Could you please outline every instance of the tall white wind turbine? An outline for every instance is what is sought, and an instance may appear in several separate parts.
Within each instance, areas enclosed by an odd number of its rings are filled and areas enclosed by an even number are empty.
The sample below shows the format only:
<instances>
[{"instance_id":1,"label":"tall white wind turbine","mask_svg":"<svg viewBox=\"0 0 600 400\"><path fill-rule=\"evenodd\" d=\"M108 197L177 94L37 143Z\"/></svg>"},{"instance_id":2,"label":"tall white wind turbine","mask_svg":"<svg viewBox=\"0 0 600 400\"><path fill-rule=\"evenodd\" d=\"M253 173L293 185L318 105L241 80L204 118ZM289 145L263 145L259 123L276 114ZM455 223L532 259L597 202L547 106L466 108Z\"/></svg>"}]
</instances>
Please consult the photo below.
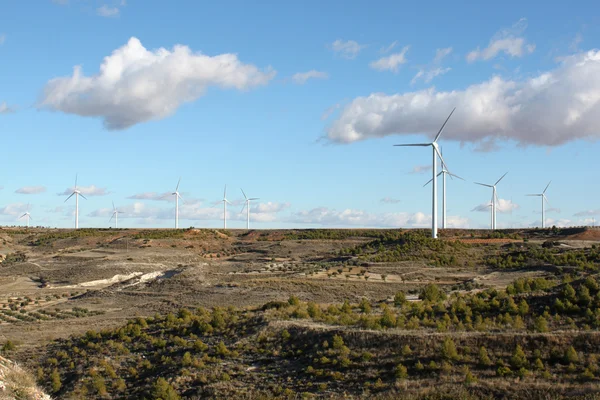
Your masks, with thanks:
<instances>
[{"instance_id":1,"label":"tall white wind turbine","mask_svg":"<svg viewBox=\"0 0 600 400\"><path fill-rule=\"evenodd\" d=\"M31 216L29 212L30 206L28 203L26 211L21 217L20 215L19 219L26 217L27 228L29 228L30 224L30 222Z\"/></svg>"},{"instance_id":2,"label":"tall white wind turbine","mask_svg":"<svg viewBox=\"0 0 600 400\"><path fill-rule=\"evenodd\" d=\"M179 180L175 190L175 191L171 194L175 196L176 200L175 222L175 229L178 229L179 225L178 223L179 217L179 200L180 198L183 202L183 199L178 191L178 189L180 184L181 178L179 178Z\"/></svg>"},{"instance_id":3,"label":"tall white wind turbine","mask_svg":"<svg viewBox=\"0 0 600 400\"><path fill-rule=\"evenodd\" d=\"M446 176L447 174L450 178L455 177L464 181L464 179L450 172L447 168L444 162L442 162L442 171L436 175L437 177L442 176L442 228L445 229L447 228L446 217ZM424 186L424 187L433 181L432 177ZM442 154L444 152L439 152Z\"/></svg>"},{"instance_id":4,"label":"tall white wind turbine","mask_svg":"<svg viewBox=\"0 0 600 400\"><path fill-rule=\"evenodd\" d=\"M114 217L115 221L115 228L118 229L118 214L121 214L125 212L119 211L115 206L113 201L113 212L111 218L109 219L109 223Z\"/></svg>"},{"instance_id":5,"label":"tall white wind turbine","mask_svg":"<svg viewBox=\"0 0 600 400\"><path fill-rule=\"evenodd\" d=\"M227 208L227 204L231 204L229 205L233 204L227 200L226 195L226 186L225 184L224 195L224 196L222 200L224 208L223 215L224 229L226 229L226 224Z\"/></svg>"},{"instance_id":6,"label":"tall white wind turbine","mask_svg":"<svg viewBox=\"0 0 600 400\"><path fill-rule=\"evenodd\" d=\"M545 228L545 202L549 203L547 198L545 194L547 190L550 185L551 181L547 184L547 185L543 192L539 194L529 194L526 196L537 196L541 197L542 223L542 228Z\"/></svg>"},{"instance_id":7,"label":"tall white wind turbine","mask_svg":"<svg viewBox=\"0 0 600 400\"><path fill-rule=\"evenodd\" d=\"M496 185L507 175L508 171L505 174L492 185L475 182L475 184L483 186L492 188L492 229L495 230L496 228L496 221L497 207L499 200L497 194L497 192Z\"/></svg>"},{"instance_id":8,"label":"tall white wind turbine","mask_svg":"<svg viewBox=\"0 0 600 400\"><path fill-rule=\"evenodd\" d=\"M75 229L79 228L78 220L79 210L78 206L79 202L79 196L80 196L87 200L87 198L78 190L77 185L77 181L78 177L76 173L76 178L75 185L74 189L70 196L65 200L65 202L69 200L72 196L75 196L76 205L75 220Z\"/></svg>"},{"instance_id":9,"label":"tall white wind turbine","mask_svg":"<svg viewBox=\"0 0 600 400\"><path fill-rule=\"evenodd\" d=\"M245 207L247 210L247 230L249 230L250 222L250 202L256 200L260 199L258 198L248 198L245 194L245 193L242 188L241 190L245 198L244 203L244 205L240 212L241 214L244 210Z\"/></svg>"},{"instance_id":10,"label":"tall white wind turbine","mask_svg":"<svg viewBox=\"0 0 600 400\"><path fill-rule=\"evenodd\" d=\"M447 118L435 137L433 142L429 143L417 144L405 144L393 145L396 146L413 146L426 147L431 146L433 155L432 162L432 238L437 238L437 183L436 179L437 173L437 156L441 159L443 164L445 164L442 156L439 150L437 142L443 130L456 108L454 108Z\"/></svg>"}]
</instances>

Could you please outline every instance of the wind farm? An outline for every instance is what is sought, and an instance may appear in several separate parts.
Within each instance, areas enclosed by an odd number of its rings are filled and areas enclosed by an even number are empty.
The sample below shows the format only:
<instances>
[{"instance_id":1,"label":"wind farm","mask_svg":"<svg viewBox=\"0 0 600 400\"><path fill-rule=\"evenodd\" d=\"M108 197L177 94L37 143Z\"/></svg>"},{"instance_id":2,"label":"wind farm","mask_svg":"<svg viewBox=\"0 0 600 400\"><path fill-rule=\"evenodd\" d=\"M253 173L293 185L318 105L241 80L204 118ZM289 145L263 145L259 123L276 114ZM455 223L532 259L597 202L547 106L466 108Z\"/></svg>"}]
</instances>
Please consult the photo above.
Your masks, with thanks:
<instances>
[{"instance_id":1,"label":"wind farm","mask_svg":"<svg viewBox=\"0 0 600 400\"><path fill-rule=\"evenodd\" d=\"M197 2L40 0L6 2L0 13L0 130L3 134L0 182L0 399L297 400L600 400L600 191L595 164L600 148L600 30L595 3L535 2L382 2Z\"/></svg>"}]
</instances>

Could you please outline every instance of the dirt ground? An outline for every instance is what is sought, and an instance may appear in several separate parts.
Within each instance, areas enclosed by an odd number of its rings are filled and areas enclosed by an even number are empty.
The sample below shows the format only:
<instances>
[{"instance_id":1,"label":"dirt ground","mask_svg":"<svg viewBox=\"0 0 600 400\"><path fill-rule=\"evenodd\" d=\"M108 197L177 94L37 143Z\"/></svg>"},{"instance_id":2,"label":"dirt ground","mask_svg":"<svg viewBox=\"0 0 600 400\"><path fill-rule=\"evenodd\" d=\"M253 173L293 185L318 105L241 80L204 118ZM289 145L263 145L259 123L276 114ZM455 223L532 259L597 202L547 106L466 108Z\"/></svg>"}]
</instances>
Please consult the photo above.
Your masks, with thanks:
<instances>
[{"instance_id":1,"label":"dirt ground","mask_svg":"<svg viewBox=\"0 0 600 400\"><path fill-rule=\"evenodd\" d=\"M255 306L274 300L286 300L290 295L324 304L348 300L356 303L363 297L373 300L387 299L402 289L414 300L420 288L431 282L456 290L479 290L484 287L504 287L519 277L541 276L549 273L543 269L496 271L477 263L468 267L435 267L424 261L404 261L392 263L363 263L349 256L341 257L340 250L361 245L372 239L357 232L340 239L314 240L286 238L289 231L242 231L188 230L184 231L96 230L63 230L33 229L28 231L0 228L0 258L5 259L0 265L0 341L11 340L19 345L18 358L36 357L36 348L50 340L121 324L126 320L138 316L147 316L184 307ZM441 236L472 242L473 252L494 252L503 245L524 241L515 239L499 240L473 237L473 231L445 231ZM596 233L577 232L561 237L561 245L580 248L591 245L600 239ZM531 241L542 242L547 239L533 231Z\"/></svg>"}]
</instances>

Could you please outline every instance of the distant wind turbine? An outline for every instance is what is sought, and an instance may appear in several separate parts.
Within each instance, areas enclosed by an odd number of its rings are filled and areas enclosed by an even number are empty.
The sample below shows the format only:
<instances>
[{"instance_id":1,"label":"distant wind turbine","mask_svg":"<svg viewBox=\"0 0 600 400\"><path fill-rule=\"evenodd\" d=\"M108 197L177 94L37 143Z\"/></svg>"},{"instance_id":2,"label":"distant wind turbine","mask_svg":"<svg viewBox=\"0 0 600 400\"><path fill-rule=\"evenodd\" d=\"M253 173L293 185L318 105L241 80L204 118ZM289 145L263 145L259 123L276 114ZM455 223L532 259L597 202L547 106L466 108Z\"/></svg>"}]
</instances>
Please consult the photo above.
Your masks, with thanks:
<instances>
[{"instance_id":1,"label":"distant wind turbine","mask_svg":"<svg viewBox=\"0 0 600 400\"><path fill-rule=\"evenodd\" d=\"M111 218L109 219L109 223L114 217L115 221L115 228L119 229L118 228L118 214L124 213L120 211L118 211L113 202L113 212Z\"/></svg>"},{"instance_id":2,"label":"distant wind turbine","mask_svg":"<svg viewBox=\"0 0 600 400\"><path fill-rule=\"evenodd\" d=\"M76 202L75 219L75 229L79 229L78 218L79 210L78 206L79 202L79 196L80 196L87 200L87 198L78 190L77 185L77 181L78 177L76 173L75 187L73 191L69 197L65 200L65 202L69 200L71 197L75 195Z\"/></svg>"},{"instance_id":3,"label":"distant wind turbine","mask_svg":"<svg viewBox=\"0 0 600 400\"><path fill-rule=\"evenodd\" d=\"M242 188L241 190L245 198L244 205L241 211L240 212L241 214L244 210L245 207L247 210L247 230L249 230L250 222L250 201L257 200L260 198L248 198L245 194L245 193Z\"/></svg>"},{"instance_id":4,"label":"distant wind turbine","mask_svg":"<svg viewBox=\"0 0 600 400\"><path fill-rule=\"evenodd\" d=\"M526 196L537 196L541 197L542 215L542 228L545 228L545 202L549 203L547 198L545 194L547 190L550 185L551 181L547 184L547 185L543 192L539 194L529 194Z\"/></svg>"},{"instance_id":5,"label":"distant wind turbine","mask_svg":"<svg viewBox=\"0 0 600 400\"><path fill-rule=\"evenodd\" d=\"M226 222L227 208L227 204L231 204L229 205L233 204L227 200L226 195L226 186L225 184L224 195L223 200L222 200L224 208L223 215L224 229L226 229Z\"/></svg>"},{"instance_id":6,"label":"distant wind turbine","mask_svg":"<svg viewBox=\"0 0 600 400\"><path fill-rule=\"evenodd\" d=\"M28 203L26 211L21 217L18 218L20 219L24 217L26 217L27 224L27 228L29 228L30 224L30 222L31 216L29 212L30 206Z\"/></svg>"},{"instance_id":7,"label":"distant wind turbine","mask_svg":"<svg viewBox=\"0 0 600 400\"><path fill-rule=\"evenodd\" d=\"M446 219L447 221L446 214L446 175L450 176L450 178L455 177L464 181L464 179L448 171L448 170L444 162L442 162L442 171L436 175L437 177L442 176L442 228L445 229L447 228ZM424 186L424 187L433 181L432 177ZM439 153L443 154L443 150Z\"/></svg>"},{"instance_id":8,"label":"distant wind turbine","mask_svg":"<svg viewBox=\"0 0 600 400\"><path fill-rule=\"evenodd\" d=\"M445 164L442 156L439 150L437 142L443 130L456 108L454 108L447 118L435 137L432 143L428 143L418 144L405 144L393 145L396 146L413 146L426 147L431 146L433 155L432 164L432 238L437 238L437 180L435 179L437 176L437 156L441 159L443 165Z\"/></svg>"},{"instance_id":9,"label":"distant wind turbine","mask_svg":"<svg viewBox=\"0 0 600 400\"><path fill-rule=\"evenodd\" d=\"M492 188L492 229L495 230L496 228L496 219L497 205L499 201L497 194L496 185L506 176L508 172L505 173L505 174L492 185L475 182L475 184L483 186Z\"/></svg>"},{"instance_id":10,"label":"distant wind turbine","mask_svg":"<svg viewBox=\"0 0 600 400\"><path fill-rule=\"evenodd\" d=\"M171 194L176 196L176 202L175 221L175 229L178 229L179 223L178 225L179 215L179 200L180 198L183 202L183 199L179 193L178 190L180 184L181 178L179 178L179 180L175 190L176 191Z\"/></svg>"}]
</instances>

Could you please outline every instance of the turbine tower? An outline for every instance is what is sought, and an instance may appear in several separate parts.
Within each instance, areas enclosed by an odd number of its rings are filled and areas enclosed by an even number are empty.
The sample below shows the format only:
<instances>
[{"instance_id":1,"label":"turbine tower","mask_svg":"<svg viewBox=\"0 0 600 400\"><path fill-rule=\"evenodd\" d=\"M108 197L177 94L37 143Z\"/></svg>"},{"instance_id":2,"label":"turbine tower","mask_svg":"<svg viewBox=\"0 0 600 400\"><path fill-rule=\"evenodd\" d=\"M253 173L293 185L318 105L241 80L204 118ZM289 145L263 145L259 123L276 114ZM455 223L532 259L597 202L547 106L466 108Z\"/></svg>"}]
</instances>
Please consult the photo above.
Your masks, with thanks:
<instances>
[{"instance_id":1,"label":"turbine tower","mask_svg":"<svg viewBox=\"0 0 600 400\"><path fill-rule=\"evenodd\" d=\"M79 210L78 206L79 202L79 196L80 196L87 200L87 198L78 190L77 185L77 173L76 175L75 186L73 191L69 197L65 200L65 202L69 200L71 197L75 195L76 208L75 213L75 229L79 229L78 218Z\"/></svg>"},{"instance_id":2,"label":"turbine tower","mask_svg":"<svg viewBox=\"0 0 600 400\"><path fill-rule=\"evenodd\" d=\"M505 174L492 185L475 182L475 184L483 186L492 188L492 230L496 230L496 219L497 207L498 199L496 185L507 175L508 171Z\"/></svg>"},{"instance_id":3,"label":"turbine tower","mask_svg":"<svg viewBox=\"0 0 600 400\"><path fill-rule=\"evenodd\" d=\"M26 211L21 217L20 215L19 219L26 217L27 224L27 228L29 228L30 224L30 222L31 216L29 212L30 206L28 203Z\"/></svg>"},{"instance_id":4,"label":"turbine tower","mask_svg":"<svg viewBox=\"0 0 600 400\"><path fill-rule=\"evenodd\" d=\"M114 217L115 221L115 228L118 229L118 214L123 213L123 212L117 210L113 201L113 212L111 218L109 219L109 223Z\"/></svg>"},{"instance_id":5,"label":"turbine tower","mask_svg":"<svg viewBox=\"0 0 600 400\"><path fill-rule=\"evenodd\" d=\"M225 184L224 195L224 196L222 200L224 208L223 216L224 228L225 230L226 228L227 203L231 205L231 202L228 201L226 197L226 186Z\"/></svg>"},{"instance_id":6,"label":"turbine tower","mask_svg":"<svg viewBox=\"0 0 600 400\"><path fill-rule=\"evenodd\" d=\"M544 202L545 202L549 203L547 198L545 194L547 190L550 185L551 181L550 181L542 193L538 194L529 194L526 196L539 196L541 197L542 215L542 228L545 228L545 206Z\"/></svg>"},{"instance_id":7,"label":"turbine tower","mask_svg":"<svg viewBox=\"0 0 600 400\"><path fill-rule=\"evenodd\" d=\"M247 210L247 230L249 230L250 220L250 201L257 200L260 198L248 198L245 194L245 193L242 188L241 190L245 198L244 205L241 211L240 212L241 214L244 210L245 207Z\"/></svg>"},{"instance_id":8,"label":"turbine tower","mask_svg":"<svg viewBox=\"0 0 600 400\"><path fill-rule=\"evenodd\" d=\"M447 229L446 216L446 175L450 176L450 178L455 177L464 181L464 179L450 172L447 168L444 162L442 162L442 171L436 175L437 177L442 176L442 229ZM433 181L432 177L424 186L424 187ZM443 152L440 153L443 154Z\"/></svg>"},{"instance_id":9,"label":"turbine tower","mask_svg":"<svg viewBox=\"0 0 600 400\"><path fill-rule=\"evenodd\" d=\"M445 164L442 156L439 150L437 142L443 130L456 108L454 108L447 118L435 137L433 142L429 143L419 144L405 144L393 145L396 146L413 146L426 147L431 146L433 155L432 162L432 238L437 238L437 183L436 179L437 173L437 157L441 158L443 166Z\"/></svg>"},{"instance_id":10,"label":"turbine tower","mask_svg":"<svg viewBox=\"0 0 600 400\"><path fill-rule=\"evenodd\" d=\"M179 225L178 223L179 217L179 200L180 198L183 202L183 199L179 193L178 190L180 184L181 178L179 178L179 180L175 190L176 191L171 194L175 196L176 200L175 220L175 229L178 229Z\"/></svg>"}]
</instances>

